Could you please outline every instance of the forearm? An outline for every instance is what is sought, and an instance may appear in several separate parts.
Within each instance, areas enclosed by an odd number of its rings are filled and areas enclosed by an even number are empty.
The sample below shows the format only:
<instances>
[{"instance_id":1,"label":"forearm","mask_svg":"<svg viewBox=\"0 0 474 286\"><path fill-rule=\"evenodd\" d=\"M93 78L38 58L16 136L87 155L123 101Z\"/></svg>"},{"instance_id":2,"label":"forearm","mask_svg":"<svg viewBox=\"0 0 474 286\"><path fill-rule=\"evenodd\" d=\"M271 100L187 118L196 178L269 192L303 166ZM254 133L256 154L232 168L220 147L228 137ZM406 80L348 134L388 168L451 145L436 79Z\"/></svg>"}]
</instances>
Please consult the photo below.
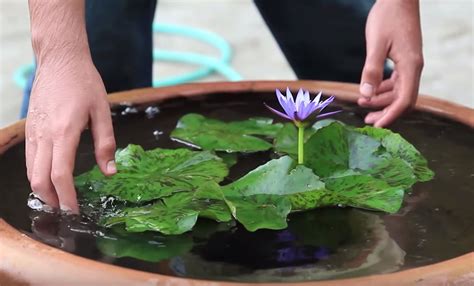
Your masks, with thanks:
<instances>
[{"instance_id":1,"label":"forearm","mask_svg":"<svg viewBox=\"0 0 474 286\"><path fill-rule=\"evenodd\" d=\"M84 0L49 0L45 1L39 0L29 0L29 5L31 25L32 44L38 66L40 66L45 63L61 66L72 60L89 60L90 56L85 25L85 5Z\"/></svg>"}]
</instances>

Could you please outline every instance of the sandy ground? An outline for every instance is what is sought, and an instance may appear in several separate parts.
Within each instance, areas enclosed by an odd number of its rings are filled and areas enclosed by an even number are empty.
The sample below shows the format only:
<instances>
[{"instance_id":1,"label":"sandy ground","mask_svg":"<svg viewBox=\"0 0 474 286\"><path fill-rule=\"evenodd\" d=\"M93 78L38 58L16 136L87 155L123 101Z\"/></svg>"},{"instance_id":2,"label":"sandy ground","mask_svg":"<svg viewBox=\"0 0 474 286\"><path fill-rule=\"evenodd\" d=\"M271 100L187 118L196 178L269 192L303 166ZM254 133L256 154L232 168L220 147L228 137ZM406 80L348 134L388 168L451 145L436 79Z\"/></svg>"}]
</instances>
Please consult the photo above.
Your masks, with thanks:
<instances>
[{"instance_id":1,"label":"sandy ground","mask_svg":"<svg viewBox=\"0 0 474 286\"><path fill-rule=\"evenodd\" d=\"M219 34L230 42L234 50L232 65L245 79L294 79L295 77L252 2L247 0L160 0L156 18L158 22L186 25L209 30ZM473 43L474 0L422 0L422 22L424 38L425 67L421 87L421 92L453 101L474 108L473 69L474 64ZM19 67L32 62L32 53L29 38L29 21L26 1L12 0L0 0L0 127L17 120L21 103L22 93L12 80L13 74ZM158 34L154 42L158 48L199 52L215 56L215 51L211 48L193 41ZM155 77L161 77L175 75L192 69L192 67L178 64L160 63L155 65ZM219 76L213 76L205 80L225 80Z\"/></svg>"}]
</instances>

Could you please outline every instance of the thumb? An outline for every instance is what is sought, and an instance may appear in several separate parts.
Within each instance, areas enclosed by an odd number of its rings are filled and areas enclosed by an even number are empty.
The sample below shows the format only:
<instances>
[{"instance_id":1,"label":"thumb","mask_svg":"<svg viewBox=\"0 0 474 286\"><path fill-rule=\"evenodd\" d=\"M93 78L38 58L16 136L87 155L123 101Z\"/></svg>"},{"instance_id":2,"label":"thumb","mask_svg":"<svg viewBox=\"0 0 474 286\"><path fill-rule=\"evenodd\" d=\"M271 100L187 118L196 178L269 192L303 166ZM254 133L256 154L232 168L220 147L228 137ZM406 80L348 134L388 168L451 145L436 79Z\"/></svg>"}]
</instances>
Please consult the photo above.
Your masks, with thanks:
<instances>
[{"instance_id":1,"label":"thumb","mask_svg":"<svg viewBox=\"0 0 474 286\"><path fill-rule=\"evenodd\" d=\"M380 40L375 39L370 41L368 37L367 42L367 54L366 59L362 73L361 81L360 86L360 91L361 95L365 97L370 99L370 97L375 96L377 88L383 80L383 76L384 66L387 55L387 50L384 46L380 44Z\"/></svg>"},{"instance_id":2,"label":"thumb","mask_svg":"<svg viewBox=\"0 0 474 286\"><path fill-rule=\"evenodd\" d=\"M104 103L99 103L91 112L91 127L94 140L95 155L98 166L104 175L109 176L115 174L117 171L115 163L115 155L116 145L110 111L108 104L104 99Z\"/></svg>"}]
</instances>

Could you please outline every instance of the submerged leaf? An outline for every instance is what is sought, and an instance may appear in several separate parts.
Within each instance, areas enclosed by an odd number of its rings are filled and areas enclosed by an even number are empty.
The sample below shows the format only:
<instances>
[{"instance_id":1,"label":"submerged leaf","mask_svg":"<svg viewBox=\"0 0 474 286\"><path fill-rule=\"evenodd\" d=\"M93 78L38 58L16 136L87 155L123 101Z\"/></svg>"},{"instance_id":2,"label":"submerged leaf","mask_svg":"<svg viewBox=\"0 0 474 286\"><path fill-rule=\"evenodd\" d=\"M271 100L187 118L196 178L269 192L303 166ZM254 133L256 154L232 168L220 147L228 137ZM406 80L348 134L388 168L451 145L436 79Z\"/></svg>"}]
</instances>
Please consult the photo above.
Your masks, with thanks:
<instances>
[{"instance_id":1,"label":"submerged leaf","mask_svg":"<svg viewBox=\"0 0 474 286\"><path fill-rule=\"evenodd\" d=\"M117 258L130 257L150 262L157 262L178 256L188 252L192 249L193 243L192 237L188 235L184 235L169 237L154 233L143 233L139 234L127 233L124 231L120 231L125 233L117 233L109 234L105 237L101 237L97 239L97 248L103 253L108 256Z\"/></svg>"},{"instance_id":2,"label":"submerged leaf","mask_svg":"<svg viewBox=\"0 0 474 286\"><path fill-rule=\"evenodd\" d=\"M259 138L253 135L269 137L274 137L283 125L281 124L272 124L272 119L262 118L256 118L240 121L226 123L215 119L210 119L198 114L187 114L180 119L175 130L171 133L171 137L180 140L184 141L205 150L224 151L229 153L234 152L251 152L264 151L270 149L272 145L263 139Z\"/></svg>"},{"instance_id":3,"label":"submerged leaf","mask_svg":"<svg viewBox=\"0 0 474 286\"><path fill-rule=\"evenodd\" d=\"M156 149L145 152L140 146L130 145L116 153L116 161L118 173L111 177L106 177L102 174L97 166L76 178L76 186L83 195L90 198L105 196L113 196L121 200L137 203L144 202L169 196L174 193L179 192L194 191L202 189L219 190L218 184L228 173L227 165L220 158L207 151L199 152L182 149L169 150L165 149Z\"/></svg>"}]
</instances>

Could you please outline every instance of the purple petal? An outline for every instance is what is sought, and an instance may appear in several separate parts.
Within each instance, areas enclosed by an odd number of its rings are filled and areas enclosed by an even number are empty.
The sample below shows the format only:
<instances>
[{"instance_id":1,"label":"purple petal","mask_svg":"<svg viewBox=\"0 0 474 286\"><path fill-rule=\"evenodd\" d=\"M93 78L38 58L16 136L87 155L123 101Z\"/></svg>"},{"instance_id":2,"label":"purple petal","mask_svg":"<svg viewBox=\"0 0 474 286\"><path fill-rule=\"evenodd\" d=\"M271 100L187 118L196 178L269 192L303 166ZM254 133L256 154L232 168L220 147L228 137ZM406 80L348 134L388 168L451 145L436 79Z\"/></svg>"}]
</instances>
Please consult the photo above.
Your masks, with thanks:
<instances>
[{"instance_id":1,"label":"purple petal","mask_svg":"<svg viewBox=\"0 0 474 286\"><path fill-rule=\"evenodd\" d=\"M276 88L276 92L278 100L281 106L284 110L286 114L290 116L292 113L292 109L288 107L289 104L285 96L277 89Z\"/></svg>"},{"instance_id":2,"label":"purple petal","mask_svg":"<svg viewBox=\"0 0 474 286\"><path fill-rule=\"evenodd\" d=\"M312 114L318 107L318 105L312 102L308 104L305 109L305 113L302 115L305 119L306 118Z\"/></svg>"},{"instance_id":3,"label":"purple petal","mask_svg":"<svg viewBox=\"0 0 474 286\"><path fill-rule=\"evenodd\" d=\"M305 90L307 91L304 91L304 99L305 105L307 105L311 102L310 98L309 91Z\"/></svg>"},{"instance_id":4,"label":"purple petal","mask_svg":"<svg viewBox=\"0 0 474 286\"><path fill-rule=\"evenodd\" d=\"M343 111L344 110L337 110L339 111L327 112L329 113L320 114L317 116L315 117L317 118L321 118L336 114Z\"/></svg>"},{"instance_id":5,"label":"purple petal","mask_svg":"<svg viewBox=\"0 0 474 286\"><path fill-rule=\"evenodd\" d=\"M304 101L300 101L300 103L297 109L297 115L300 120L303 120L307 117L304 117L304 115L306 112L306 107Z\"/></svg>"},{"instance_id":6,"label":"purple petal","mask_svg":"<svg viewBox=\"0 0 474 286\"><path fill-rule=\"evenodd\" d=\"M265 103L263 104L271 111L281 117L285 118L289 120L293 120L295 118L292 118L285 114L269 106Z\"/></svg>"},{"instance_id":7,"label":"purple petal","mask_svg":"<svg viewBox=\"0 0 474 286\"><path fill-rule=\"evenodd\" d=\"M294 105L295 101L291 92L289 88L287 87L286 91L286 95L287 101L292 102Z\"/></svg>"},{"instance_id":8,"label":"purple petal","mask_svg":"<svg viewBox=\"0 0 474 286\"><path fill-rule=\"evenodd\" d=\"M318 108L320 109L320 113L321 112L330 104L334 101L335 97L333 96L330 97L323 102L319 104Z\"/></svg>"},{"instance_id":9,"label":"purple petal","mask_svg":"<svg viewBox=\"0 0 474 286\"><path fill-rule=\"evenodd\" d=\"M293 117L294 119L294 114L296 110L295 103L293 96L291 92L287 86L286 95L287 103L288 113L287 111L288 116Z\"/></svg>"},{"instance_id":10,"label":"purple petal","mask_svg":"<svg viewBox=\"0 0 474 286\"><path fill-rule=\"evenodd\" d=\"M296 109L298 112L300 111L301 103L304 103L304 93L302 89L300 88L297 94L295 101L295 105Z\"/></svg>"},{"instance_id":11,"label":"purple petal","mask_svg":"<svg viewBox=\"0 0 474 286\"><path fill-rule=\"evenodd\" d=\"M317 105L319 105L320 99L322 95L322 92L319 92L315 98L314 98L312 102L316 104Z\"/></svg>"}]
</instances>

